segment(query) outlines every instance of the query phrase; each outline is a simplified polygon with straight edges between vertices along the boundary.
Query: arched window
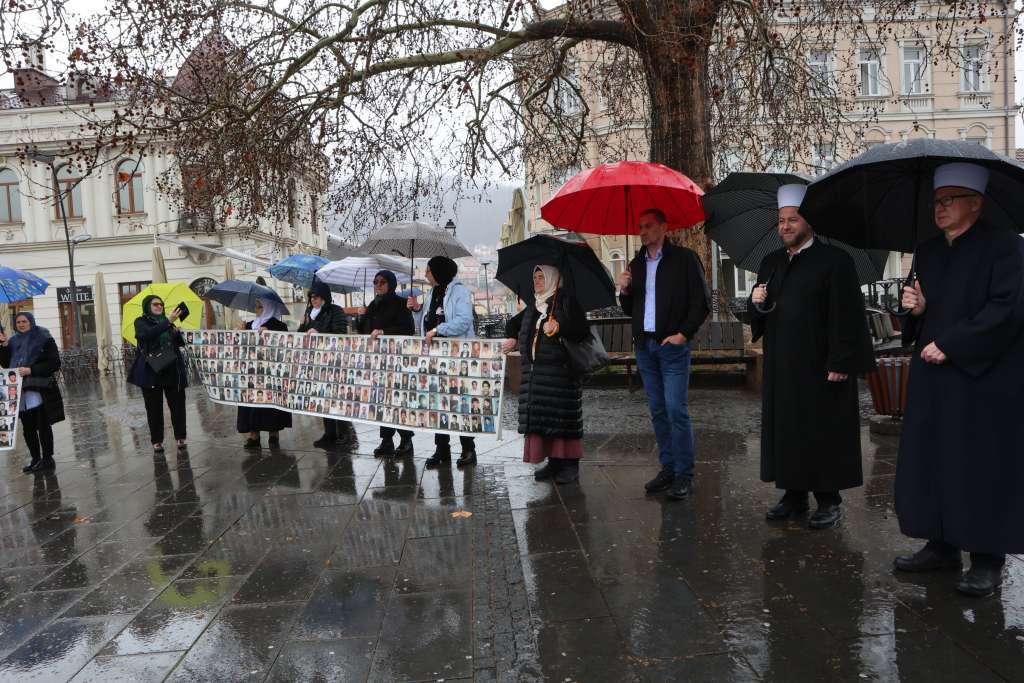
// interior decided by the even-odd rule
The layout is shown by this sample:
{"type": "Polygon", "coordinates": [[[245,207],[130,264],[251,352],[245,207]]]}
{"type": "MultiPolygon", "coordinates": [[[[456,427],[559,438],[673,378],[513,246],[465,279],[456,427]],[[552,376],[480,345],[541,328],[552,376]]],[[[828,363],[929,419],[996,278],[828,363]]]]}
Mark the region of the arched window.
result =
{"type": "Polygon", "coordinates": [[[617,279],[620,274],[622,273],[625,268],[625,260],[621,252],[613,251],[609,255],[609,259],[611,267],[610,268],[613,280],[617,279]]]}
{"type": "Polygon", "coordinates": [[[12,169],[0,169],[0,223],[12,223],[21,222],[22,218],[20,206],[20,197],[18,177],[12,169]]]}
{"type": "MultiPolygon", "coordinates": [[[[64,215],[68,218],[80,218],[84,216],[83,211],[80,185],[82,178],[79,171],[71,164],[65,164],[57,169],[57,185],[54,193],[63,201],[64,209],[64,215]]],[[[57,218],[61,217],[60,207],[55,203],[55,213],[57,218]]]]}
{"type": "Polygon", "coordinates": [[[119,215],[139,214],[144,212],[143,185],[144,166],[140,160],[127,159],[119,163],[116,170],[116,183],[117,211],[119,215]]]}

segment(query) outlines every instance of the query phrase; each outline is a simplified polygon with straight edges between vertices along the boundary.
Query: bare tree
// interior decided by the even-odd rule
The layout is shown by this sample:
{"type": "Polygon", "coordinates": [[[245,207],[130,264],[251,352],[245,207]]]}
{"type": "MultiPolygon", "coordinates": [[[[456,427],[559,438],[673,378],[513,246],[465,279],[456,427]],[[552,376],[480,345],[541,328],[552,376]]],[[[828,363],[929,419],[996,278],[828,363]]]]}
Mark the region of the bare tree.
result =
{"type": "MultiPolygon", "coordinates": [[[[708,186],[734,161],[757,167],[779,155],[804,158],[814,145],[856,147],[856,125],[871,113],[848,116],[858,88],[849,50],[824,69],[807,57],[812,49],[847,44],[868,44],[921,30],[907,16],[935,22],[942,39],[928,42],[929,60],[958,60],[957,43],[979,25],[1005,11],[1004,4],[952,2],[927,4],[904,0],[802,0],[574,0],[552,11],[521,0],[358,0],[352,3],[323,0],[111,0],[103,11],[76,26],[70,68],[116,86],[122,105],[114,119],[92,122],[94,135],[108,144],[157,140],[171,142],[181,178],[165,178],[164,189],[182,201],[210,206],[213,221],[237,221],[289,212],[288,177],[307,176],[330,190],[328,211],[342,214],[352,233],[363,233],[375,223],[400,217],[440,215],[440,187],[468,193],[491,179],[522,174],[524,154],[558,167],[582,166],[589,157],[615,159],[645,148],[651,160],[667,164],[708,186]]],[[[704,239],[690,237],[691,244],[706,254],[704,239]]]]}

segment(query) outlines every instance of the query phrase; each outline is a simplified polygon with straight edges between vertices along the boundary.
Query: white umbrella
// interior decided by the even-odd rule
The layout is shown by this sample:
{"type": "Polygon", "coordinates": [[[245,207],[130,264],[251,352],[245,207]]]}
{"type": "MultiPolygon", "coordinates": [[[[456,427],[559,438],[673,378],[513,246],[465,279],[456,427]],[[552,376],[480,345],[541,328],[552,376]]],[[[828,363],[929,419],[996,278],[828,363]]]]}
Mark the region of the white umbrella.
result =
{"type": "Polygon", "coordinates": [[[152,265],[152,275],[151,279],[152,283],[167,283],[168,281],[162,252],[159,247],[154,246],[153,250],[152,265]]]}
{"type": "Polygon", "coordinates": [[[112,343],[112,336],[111,323],[104,275],[102,271],[96,271],[94,287],[94,314],[96,327],[98,356],[97,357],[98,369],[105,372],[109,369],[109,361],[106,354],[106,350],[112,343]]]}
{"type": "Polygon", "coordinates": [[[405,283],[411,280],[409,266],[399,259],[380,254],[365,256],[351,256],[323,265],[316,273],[317,279],[330,285],[339,285],[356,289],[365,289],[368,279],[381,270],[390,270],[394,272],[399,282],[405,283]]]}
{"type": "Polygon", "coordinates": [[[419,222],[398,222],[387,224],[369,237],[358,249],[369,254],[384,254],[404,256],[410,258],[410,272],[414,258],[431,258],[437,256],[445,256],[453,259],[473,255],[455,237],[449,234],[446,230],[419,222]]]}
{"type": "MultiPolygon", "coordinates": [[[[234,310],[226,306],[223,307],[224,315],[224,329],[234,329],[238,327],[239,323],[239,319],[234,310]]],[[[224,258],[224,281],[236,279],[232,258],[224,258]]]]}

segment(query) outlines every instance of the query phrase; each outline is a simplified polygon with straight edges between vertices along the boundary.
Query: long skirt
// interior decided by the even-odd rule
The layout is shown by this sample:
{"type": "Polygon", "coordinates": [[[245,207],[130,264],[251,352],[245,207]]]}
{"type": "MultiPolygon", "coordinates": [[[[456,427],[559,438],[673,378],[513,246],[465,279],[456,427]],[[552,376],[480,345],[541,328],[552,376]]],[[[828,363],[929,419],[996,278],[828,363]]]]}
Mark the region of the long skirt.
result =
{"type": "Polygon", "coordinates": [[[237,432],[242,433],[259,432],[264,431],[275,432],[292,426],[292,417],[291,413],[272,408],[243,407],[238,407],[237,420],[237,432]]]}
{"type": "Polygon", "coordinates": [[[523,457],[524,462],[535,464],[543,462],[546,458],[567,459],[581,459],[583,456],[582,439],[576,438],[552,437],[535,434],[526,434],[523,457]]]}

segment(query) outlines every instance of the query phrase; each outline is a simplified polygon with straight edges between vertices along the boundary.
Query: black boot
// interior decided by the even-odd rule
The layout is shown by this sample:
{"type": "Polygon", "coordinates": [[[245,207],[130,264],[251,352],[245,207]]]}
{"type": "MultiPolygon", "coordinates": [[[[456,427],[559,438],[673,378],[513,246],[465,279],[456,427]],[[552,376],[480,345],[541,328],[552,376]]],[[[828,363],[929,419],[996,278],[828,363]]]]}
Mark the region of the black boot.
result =
{"type": "Polygon", "coordinates": [[[960,570],[962,565],[960,550],[946,543],[929,541],[923,548],[912,555],[906,556],[898,556],[894,561],[894,570],[905,572],[925,572],[951,570],[960,570]]]}
{"type": "Polygon", "coordinates": [[[456,463],[457,467],[462,467],[476,464],[477,458],[475,449],[467,449],[462,452],[456,463]]]}
{"type": "Polygon", "coordinates": [[[809,509],[808,497],[806,492],[796,493],[787,492],[778,503],[769,509],[766,514],[766,519],[773,521],[788,519],[789,517],[801,514],[805,512],[809,509]]]}
{"type": "Polygon", "coordinates": [[[34,464],[30,471],[35,472],[42,472],[55,470],[56,466],[55,462],[52,456],[45,456],[34,464]]]}
{"type": "Polygon", "coordinates": [[[433,455],[426,460],[425,465],[429,468],[436,468],[443,464],[450,464],[451,460],[451,454],[450,447],[446,446],[437,446],[433,455]]]}
{"type": "Polygon", "coordinates": [[[328,448],[334,446],[337,442],[337,435],[324,433],[320,438],[313,442],[313,446],[319,448],[328,448]]]}
{"type": "Polygon", "coordinates": [[[534,471],[534,477],[536,481],[542,481],[550,479],[554,477],[563,461],[560,459],[548,458],[546,464],[534,471]]]}
{"type": "Polygon", "coordinates": [[[578,481],[578,475],[579,459],[564,459],[554,476],[554,480],[556,484],[563,485],[571,484],[578,481]]]}
{"type": "Polygon", "coordinates": [[[413,456],[414,450],[413,442],[411,437],[403,437],[400,441],[399,445],[395,453],[397,457],[404,458],[413,456]]]}
{"type": "Polygon", "coordinates": [[[390,457],[395,455],[395,449],[392,438],[388,437],[386,438],[382,438],[380,445],[375,449],[373,453],[375,457],[390,457]]]}
{"type": "Polygon", "coordinates": [[[986,597],[990,595],[1001,585],[1003,565],[1005,561],[1005,557],[972,553],[971,557],[972,561],[970,569],[963,574],[956,586],[958,592],[974,597],[986,597]]]}
{"type": "Polygon", "coordinates": [[[33,454],[31,457],[31,462],[21,470],[25,473],[30,473],[36,470],[34,469],[41,460],[38,455],[33,454]]]}

